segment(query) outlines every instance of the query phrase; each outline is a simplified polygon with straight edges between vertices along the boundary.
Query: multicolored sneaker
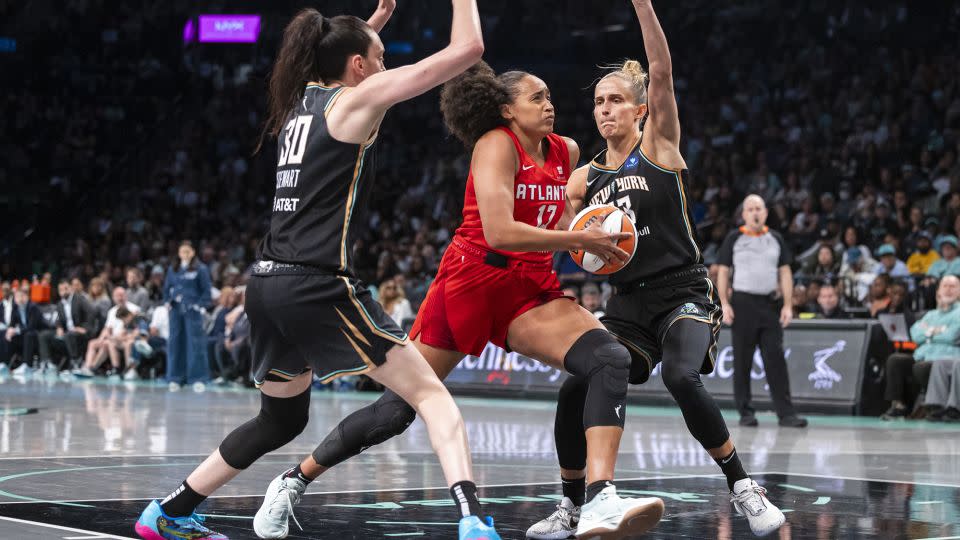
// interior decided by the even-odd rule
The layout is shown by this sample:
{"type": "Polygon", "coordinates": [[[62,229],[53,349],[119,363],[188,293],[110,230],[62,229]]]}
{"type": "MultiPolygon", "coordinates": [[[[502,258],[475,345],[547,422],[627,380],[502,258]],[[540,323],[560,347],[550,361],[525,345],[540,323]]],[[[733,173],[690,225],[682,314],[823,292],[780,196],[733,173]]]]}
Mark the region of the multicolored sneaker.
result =
{"type": "Polygon", "coordinates": [[[556,511],[546,518],[532,525],[526,532],[526,538],[533,540],[562,540],[574,538],[580,515],[580,508],[574,504],[572,500],[564,496],[561,503],[557,505],[556,511]]]}
{"type": "Polygon", "coordinates": [[[229,540],[226,536],[211,530],[203,524],[205,518],[195,513],[190,516],[176,518],[168,516],[164,513],[158,500],[153,500],[140,516],[135,526],[136,533],[145,540],[198,540],[202,539],[215,540],[229,540]]]}
{"type": "Polygon", "coordinates": [[[501,536],[493,529],[493,519],[488,516],[482,522],[478,516],[468,516],[461,519],[459,523],[459,540],[501,540],[501,536]]]}

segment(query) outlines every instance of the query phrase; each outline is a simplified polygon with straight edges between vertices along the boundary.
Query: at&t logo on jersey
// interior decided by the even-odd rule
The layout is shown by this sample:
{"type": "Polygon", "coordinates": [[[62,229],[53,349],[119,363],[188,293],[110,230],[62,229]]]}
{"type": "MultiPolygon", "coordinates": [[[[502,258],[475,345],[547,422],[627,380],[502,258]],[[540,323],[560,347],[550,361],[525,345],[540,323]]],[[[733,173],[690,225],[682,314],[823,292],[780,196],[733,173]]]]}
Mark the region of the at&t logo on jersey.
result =
{"type": "Polygon", "coordinates": [[[639,157],[636,155],[632,155],[627,161],[624,165],[625,169],[634,169],[638,166],[639,162],[639,157]]]}

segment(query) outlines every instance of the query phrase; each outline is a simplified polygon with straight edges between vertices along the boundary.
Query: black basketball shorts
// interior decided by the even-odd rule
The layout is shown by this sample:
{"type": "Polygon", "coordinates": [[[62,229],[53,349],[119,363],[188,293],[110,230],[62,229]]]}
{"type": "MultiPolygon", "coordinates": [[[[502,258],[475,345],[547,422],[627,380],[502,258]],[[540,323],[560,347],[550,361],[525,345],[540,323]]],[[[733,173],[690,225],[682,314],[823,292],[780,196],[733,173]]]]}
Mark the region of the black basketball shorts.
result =
{"type": "Polygon", "coordinates": [[[407,336],[358,280],[334,274],[255,274],[248,281],[245,307],[250,323],[253,372],[254,381],[258,386],[267,381],[287,381],[311,369],[324,383],[340,376],[364,373],[386,361],[386,353],[394,346],[408,343],[407,336]]]}
{"type": "Polygon", "coordinates": [[[615,288],[614,293],[607,302],[605,314],[601,319],[606,328],[630,351],[632,359],[629,383],[640,384],[646,382],[655,366],[661,361],[663,341],[669,328],[678,320],[690,319],[708,324],[712,331],[712,340],[705,356],[700,372],[706,374],[713,371],[717,352],[717,341],[722,319],[722,312],[716,288],[707,275],[706,269],[700,266],[652,279],[615,288]]]}

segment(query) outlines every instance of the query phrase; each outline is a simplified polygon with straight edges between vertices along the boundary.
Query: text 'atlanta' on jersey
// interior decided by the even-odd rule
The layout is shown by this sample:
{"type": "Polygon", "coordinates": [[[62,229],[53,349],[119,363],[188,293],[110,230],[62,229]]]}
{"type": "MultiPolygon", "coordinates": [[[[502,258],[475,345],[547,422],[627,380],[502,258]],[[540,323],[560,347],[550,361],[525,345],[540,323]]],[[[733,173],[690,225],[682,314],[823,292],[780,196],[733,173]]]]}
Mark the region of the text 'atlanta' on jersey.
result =
{"type": "Polygon", "coordinates": [[[610,282],[616,286],[661,275],[668,272],[702,263],[702,256],[696,239],[684,186],[688,178],[688,169],[672,170],[658,165],[645,156],[638,143],[632,150],[621,167],[616,169],[605,166],[606,150],[597,155],[589,166],[584,206],[603,204],[617,206],[635,223],[637,231],[637,253],[625,268],[610,276],[610,282]]]}
{"type": "Polygon", "coordinates": [[[373,175],[376,165],[373,139],[363,144],[346,143],[334,139],[329,132],[326,115],[343,91],[343,87],[333,88],[311,83],[279,136],[276,186],[269,229],[260,246],[260,258],[283,263],[309,265],[340,274],[353,275],[351,248],[357,228],[365,222],[362,213],[373,190],[373,175]]]}

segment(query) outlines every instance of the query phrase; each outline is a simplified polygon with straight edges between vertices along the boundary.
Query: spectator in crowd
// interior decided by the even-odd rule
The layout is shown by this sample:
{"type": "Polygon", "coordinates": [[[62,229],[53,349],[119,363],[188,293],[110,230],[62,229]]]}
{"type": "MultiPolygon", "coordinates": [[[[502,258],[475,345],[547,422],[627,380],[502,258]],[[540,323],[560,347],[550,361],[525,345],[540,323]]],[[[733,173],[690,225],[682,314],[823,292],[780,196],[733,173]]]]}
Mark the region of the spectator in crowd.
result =
{"type": "Polygon", "coordinates": [[[14,311],[15,305],[13,291],[9,283],[4,282],[0,291],[2,294],[2,301],[0,301],[0,332],[2,332],[2,337],[0,337],[0,375],[8,374],[13,348],[10,341],[6,339],[7,330],[14,325],[14,311]]]}
{"type": "Polygon", "coordinates": [[[224,370],[221,376],[227,381],[233,380],[239,377],[247,377],[250,371],[250,324],[244,308],[245,294],[245,286],[237,287],[238,300],[237,305],[226,317],[226,338],[224,342],[224,347],[230,357],[229,369],[224,370]]]}
{"type": "Polygon", "coordinates": [[[213,380],[213,384],[220,385],[228,381],[230,377],[225,377],[231,370],[229,355],[225,348],[225,342],[227,335],[226,317],[236,307],[238,295],[232,287],[226,286],[221,289],[217,305],[211,315],[209,324],[207,328],[208,348],[208,356],[213,362],[213,368],[216,372],[217,377],[213,380]]]}
{"type": "Polygon", "coordinates": [[[163,289],[165,273],[163,267],[159,264],[153,266],[148,280],[145,287],[146,287],[151,305],[159,305],[163,303],[163,289]]]}
{"type": "Polygon", "coordinates": [[[581,287],[580,294],[580,303],[586,310],[592,313],[599,318],[604,315],[602,298],[599,286],[595,283],[591,282],[587,282],[581,287]]]}
{"type": "Polygon", "coordinates": [[[804,275],[805,277],[832,280],[839,274],[840,264],[836,259],[836,254],[832,245],[824,244],[819,247],[816,254],[815,264],[808,268],[804,275]]]}
{"type": "Polygon", "coordinates": [[[109,311],[113,305],[110,297],[106,291],[106,283],[102,278],[98,277],[91,280],[89,286],[89,300],[97,315],[98,319],[97,329],[101,329],[107,320],[109,311]]]}
{"type": "Polygon", "coordinates": [[[138,306],[141,311],[145,311],[152,307],[149,296],[148,290],[142,285],[143,281],[143,275],[141,270],[136,267],[131,267],[126,271],[127,295],[128,301],[138,306]]]}
{"type": "Polygon", "coordinates": [[[11,323],[6,330],[4,338],[7,343],[7,349],[13,352],[22,351],[20,365],[12,371],[14,375],[26,376],[32,372],[34,357],[38,347],[38,339],[39,333],[48,327],[38,306],[31,301],[27,288],[14,290],[14,305],[12,310],[11,323]]]}
{"type": "Polygon", "coordinates": [[[404,327],[404,321],[415,318],[416,314],[413,310],[410,303],[407,299],[403,289],[397,286],[395,279],[387,279],[381,283],[378,293],[378,300],[384,308],[385,312],[402,328],[404,327]]]}
{"type": "Polygon", "coordinates": [[[145,332],[140,332],[136,337],[130,349],[126,352],[130,362],[124,375],[124,380],[138,380],[142,374],[148,374],[148,370],[161,371],[156,368],[163,368],[160,360],[165,353],[169,332],[169,312],[166,305],[160,304],[153,308],[150,322],[145,332]]]}
{"type": "Polygon", "coordinates": [[[876,270],[878,274],[885,274],[893,278],[910,279],[910,273],[905,263],[897,258],[897,252],[895,247],[890,244],[883,244],[878,248],[876,253],[879,258],[880,262],[876,270]]]}
{"type": "Polygon", "coordinates": [[[878,313],[887,309],[891,301],[889,290],[891,279],[888,274],[879,274],[871,284],[868,296],[866,302],[871,318],[876,318],[878,313]]]}
{"type": "Polygon", "coordinates": [[[927,419],[933,421],[960,422],[960,359],[935,361],[931,370],[924,403],[927,408],[927,419]]]}
{"type": "Polygon", "coordinates": [[[877,276],[876,269],[878,265],[870,259],[864,258],[861,248],[853,247],[848,249],[845,255],[847,266],[841,269],[841,277],[845,284],[845,296],[851,304],[861,305],[867,298],[871,285],[877,276]]]}
{"type": "Polygon", "coordinates": [[[923,276],[927,274],[931,267],[940,257],[938,253],[932,249],[932,238],[930,234],[925,231],[920,231],[915,237],[913,243],[916,247],[909,257],[906,264],[908,270],[911,275],[918,276],[923,276]]]}
{"type": "Polygon", "coordinates": [[[83,297],[89,302],[90,298],[87,294],[83,281],[79,277],[75,277],[70,280],[71,289],[73,294],[81,295],[83,297]]]}
{"type": "Polygon", "coordinates": [[[884,419],[904,417],[908,412],[908,404],[912,396],[923,392],[929,378],[933,363],[941,360],[960,359],[960,295],[960,277],[949,275],[941,279],[937,292],[937,307],[926,314],[917,322],[911,326],[910,337],[918,345],[913,354],[895,353],[888,358],[886,372],[886,388],[885,399],[891,401],[891,406],[883,416],[884,419]],[[908,389],[914,390],[908,394],[908,389]]]}
{"type": "Polygon", "coordinates": [[[856,261],[851,261],[852,258],[862,262],[864,268],[872,269],[877,263],[873,258],[869,247],[860,242],[860,233],[858,227],[849,224],[844,230],[841,263],[841,273],[844,273],[856,261]]]}
{"type": "Polygon", "coordinates": [[[948,274],[956,275],[960,275],[960,259],[957,258],[958,252],[958,240],[956,236],[952,235],[944,235],[938,239],[939,258],[932,263],[925,274],[933,280],[927,280],[927,285],[931,281],[935,281],[948,274]]]}
{"type": "Polygon", "coordinates": [[[196,252],[191,242],[183,240],[178,249],[178,264],[169,266],[164,285],[164,303],[169,306],[170,317],[170,332],[168,347],[166,376],[171,391],[178,390],[184,384],[192,384],[195,391],[203,391],[210,378],[209,364],[207,354],[206,338],[203,328],[203,316],[205,308],[211,304],[211,279],[207,267],[196,258],[196,252]]]}
{"type": "Polygon", "coordinates": [[[850,319],[849,315],[845,311],[839,304],[840,300],[838,292],[836,288],[833,284],[824,284],[821,288],[817,299],[818,309],[816,316],[819,319],[850,319]]]}
{"type": "Polygon", "coordinates": [[[124,305],[120,304],[111,309],[111,315],[98,338],[89,342],[83,367],[73,373],[77,377],[86,378],[94,377],[96,371],[106,358],[110,358],[111,365],[106,374],[108,378],[119,378],[120,362],[120,352],[126,348],[127,341],[132,338],[128,335],[131,331],[130,326],[137,314],[124,305]]]}
{"type": "Polygon", "coordinates": [[[882,313],[893,314],[904,314],[907,326],[912,326],[916,320],[915,315],[909,305],[909,293],[906,284],[898,280],[891,282],[888,288],[889,303],[887,307],[877,312],[877,316],[882,313]]]}
{"type": "Polygon", "coordinates": [[[82,294],[76,293],[68,280],[61,280],[58,286],[59,300],[57,304],[57,313],[55,329],[42,331],[39,336],[40,357],[43,363],[51,364],[55,354],[66,354],[71,369],[79,368],[83,357],[87,342],[96,332],[97,316],[93,308],[82,294]]]}
{"type": "Polygon", "coordinates": [[[795,318],[800,318],[802,314],[807,313],[808,304],[807,293],[807,287],[798,281],[794,286],[793,291],[792,300],[793,314],[795,318]]]}

